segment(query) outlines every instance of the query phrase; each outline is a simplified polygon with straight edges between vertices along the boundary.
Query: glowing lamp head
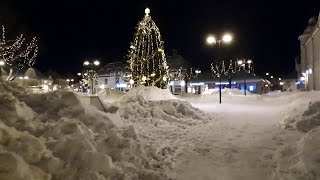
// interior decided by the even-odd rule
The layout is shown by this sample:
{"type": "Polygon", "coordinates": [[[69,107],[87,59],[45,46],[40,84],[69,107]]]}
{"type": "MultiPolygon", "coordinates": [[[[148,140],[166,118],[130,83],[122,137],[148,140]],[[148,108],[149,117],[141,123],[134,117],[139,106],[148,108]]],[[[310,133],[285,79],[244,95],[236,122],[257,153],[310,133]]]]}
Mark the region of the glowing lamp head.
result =
{"type": "Polygon", "coordinates": [[[131,85],[134,84],[134,80],[132,79],[130,79],[130,83],[131,85]]]}
{"type": "Polygon", "coordinates": [[[167,77],[165,75],[163,78],[163,81],[167,81],[167,77]]]}
{"type": "Polygon", "coordinates": [[[29,77],[27,76],[25,76],[24,79],[29,79],[29,77]]]}
{"type": "Polygon", "coordinates": [[[252,60],[248,60],[247,63],[250,64],[252,63],[252,60]]]}
{"type": "Polygon", "coordinates": [[[210,44],[216,44],[216,40],[215,37],[211,36],[210,35],[207,39],[207,43],[210,44]]]}
{"type": "Polygon", "coordinates": [[[94,63],[95,66],[99,66],[100,64],[101,63],[97,60],[95,60],[94,63]]]}
{"type": "Polygon", "coordinates": [[[225,34],[227,35],[224,35],[222,40],[224,41],[222,42],[229,43],[232,41],[232,36],[230,34],[225,34]]]}
{"type": "Polygon", "coordinates": [[[68,79],[65,81],[70,82],[70,79],[68,79]]]}
{"type": "Polygon", "coordinates": [[[84,61],[83,65],[86,66],[87,66],[91,63],[88,61],[84,61]]]}
{"type": "Polygon", "coordinates": [[[243,63],[242,59],[241,61],[240,59],[237,63],[239,64],[237,65],[242,65],[243,63]]]}
{"type": "Polygon", "coordinates": [[[269,73],[266,73],[266,76],[269,76],[269,73]]]}
{"type": "Polygon", "coordinates": [[[81,76],[81,73],[77,73],[78,76],[81,76]]]}
{"type": "Polygon", "coordinates": [[[2,60],[0,60],[0,66],[4,66],[5,64],[6,63],[2,60]]]}
{"type": "Polygon", "coordinates": [[[273,79],[273,76],[270,76],[271,79],[273,79]]]}
{"type": "Polygon", "coordinates": [[[284,82],[280,82],[281,87],[283,84],[284,86],[284,82]]]}

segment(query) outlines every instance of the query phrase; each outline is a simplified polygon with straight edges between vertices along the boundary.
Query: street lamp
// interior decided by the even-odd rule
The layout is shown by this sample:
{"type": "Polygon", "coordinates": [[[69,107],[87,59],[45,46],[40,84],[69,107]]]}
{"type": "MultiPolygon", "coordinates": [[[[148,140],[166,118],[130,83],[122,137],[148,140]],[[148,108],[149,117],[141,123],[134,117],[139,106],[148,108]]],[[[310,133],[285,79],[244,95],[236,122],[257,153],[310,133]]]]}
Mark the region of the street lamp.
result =
{"type": "MultiPolygon", "coordinates": [[[[221,61],[220,57],[220,53],[221,43],[222,42],[227,44],[231,42],[233,38],[232,39],[232,35],[228,34],[226,34],[222,36],[222,39],[216,39],[215,37],[211,35],[207,37],[207,42],[209,45],[213,45],[218,43],[218,61],[221,61]]],[[[221,90],[222,88],[221,75],[219,75],[219,102],[221,105],[221,90]]]]}
{"type": "Polygon", "coordinates": [[[240,67],[239,69],[240,71],[242,66],[245,73],[244,76],[244,94],[246,97],[246,91],[247,87],[246,80],[246,73],[252,73],[251,72],[251,66],[253,62],[253,61],[249,59],[250,60],[238,60],[237,63],[240,67]],[[246,67],[249,67],[248,68],[248,72],[247,72],[246,67]],[[245,65],[247,64],[247,66],[245,65]]]}
{"type": "MultiPolygon", "coordinates": [[[[100,61],[99,60],[95,60],[92,62],[91,62],[87,60],[82,64],[88,69],[82,74],[86,77],[92,82],[90,82],[91,86],[91,95],[94,95],[94,79],[97,78],[97,74],[95,70],[95,68],[99,66],[100,65],[100,61]]],[[[81,73],[78,73],[78,75],[80,74],[81,76],[81,73]]]]}

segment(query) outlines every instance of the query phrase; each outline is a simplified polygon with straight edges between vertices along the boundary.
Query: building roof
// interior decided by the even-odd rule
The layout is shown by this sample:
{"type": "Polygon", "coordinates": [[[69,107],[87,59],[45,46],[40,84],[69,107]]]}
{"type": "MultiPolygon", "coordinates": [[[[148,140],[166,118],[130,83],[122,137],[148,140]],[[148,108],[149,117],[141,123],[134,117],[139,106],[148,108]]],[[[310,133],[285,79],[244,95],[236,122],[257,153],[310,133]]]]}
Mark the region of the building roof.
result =
{"type": "Polygon", "coordinates": [[[128,68],[129,68],[127,63],[121,62],[113,62],[111,63],[110,63],[97,70],[97,73],[100,75],[108,74],[118,71],[125,72],[129,70],[128,68]]]}
{"type": "Polygon", "coordinates": [[[166,57],[168,65],[169,65],[169,69],[179,69],[181,67],[185,69],[189,69],[194,67],[184,58],[184,57],[179,54],[178,53],[175,49],[173,52],[173,55],[169,56],[166,57]]]}

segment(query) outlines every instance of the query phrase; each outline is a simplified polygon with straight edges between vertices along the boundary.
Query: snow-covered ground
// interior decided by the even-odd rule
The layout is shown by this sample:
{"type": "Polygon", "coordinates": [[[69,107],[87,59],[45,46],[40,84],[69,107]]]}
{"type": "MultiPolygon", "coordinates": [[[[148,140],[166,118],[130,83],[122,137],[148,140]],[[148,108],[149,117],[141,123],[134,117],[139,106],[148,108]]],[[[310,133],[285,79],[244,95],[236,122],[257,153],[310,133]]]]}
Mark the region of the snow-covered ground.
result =
{"type": "Polygon", "coordinates": [[[29,94],[14,85],[0,82],[0,179],[85,179],[100,180],[107,179],[114,180],[127,179],[157,180],[164,179],[204,179],[231,180],[237,179],[252,180],[260,179],[311,180],[319,180],[320,138],[319,118],[320,110],[320,92],[272,93],[263,96],[250,94],[243,96],[242,91],[230,90],[224,90],[222,104],[218,104],[218,94],[174,96],[168,91],[150,87],[138,87],[125,94],[113,91],[100,92],[99,97],[103,99],[106,112],[101,112],[93,107],[82,104],[79,100],[82,96],[67,92],[57,92],[39,95],[29,94]]]}

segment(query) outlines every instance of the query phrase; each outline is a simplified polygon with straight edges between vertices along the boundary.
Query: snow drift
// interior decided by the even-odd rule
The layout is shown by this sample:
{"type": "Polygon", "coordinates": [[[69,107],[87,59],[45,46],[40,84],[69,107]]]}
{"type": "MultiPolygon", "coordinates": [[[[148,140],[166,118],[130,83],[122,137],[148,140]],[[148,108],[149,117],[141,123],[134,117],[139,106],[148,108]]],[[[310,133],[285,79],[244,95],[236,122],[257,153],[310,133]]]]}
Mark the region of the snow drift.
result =
{"type": "Polygon", "coordinates": [[[303,92],[299,93],[296,93],[287,95],[282,97],[283,98],[287,98],[282,100],[283,102],[288,104],[284,110],[283,109],[284,117],[282,123],[282,125],[286,128],[292,129],[296,129],[302,132],[307,132],[314,128],[315,128],[320,125],[320,99],[319,95],[320,95],[318,92],[303,92]]]}
{"type": "Polygon", "coordinates": [[[288,103],[284,111],[285,117],[282,123],[285,128],[287,128],[305,133],[298,143],[294,145],[290,146],[286,146],[278,150],[276,154],[276,159],[278,160],[277,169],[275,173],[275,176],[280,179],[300,180],[301,179],[311,180],[320,179],[320,107],[320,103],[319,92],[299,92],[301,93],[296,93],[285,96],[282,97],[284,101],[288,103]]]}
{"type": "MultiPolygon", "coordinates": [[[[232,96],[237,96],[244,95],[244,91],[243,90],[235,89],[234,89],[225,88],[221,90],[222,94],[232,96]]],[[[219,89],[209,89],[205,91],[201,94],[207,95],[208,94],[219,94],[219,89]]],[[[246,91],[246,94],[249,95],[253,95],[250,91],[246,91]]]]}
{"type": "Polygon", "coordinates": [[[154,86],[147,87],[143,86],[137,86],[139,87],[132,88],[126,95],[121,98],[121,101],[130,101],[130,99],[137,98],[139,98],[138,97],[143,99],[146,101],[158,101],[163,100],[178,99],[167,89],[161,89],[154,86]]]}
{"type": "Polygon", "coordinates": [[[153,167],[151,163],[155,160],[145,152],[141,144],[138,136],[133,126],[121,124],[122,118],[114,114],[109,114],[99,111],[92,107],[86,107],[82,105],[74,93],[68,92],[56,92],[38,95],[25,93],[24,90],[12,84],[0,82],[0,179],[8,179],[12,180],[33,179],[41,180],[58,179],[70,180],[77,179],[95,180],[112,179],[167,179],[160,168],[153,167]]]}

